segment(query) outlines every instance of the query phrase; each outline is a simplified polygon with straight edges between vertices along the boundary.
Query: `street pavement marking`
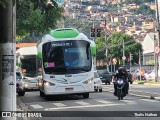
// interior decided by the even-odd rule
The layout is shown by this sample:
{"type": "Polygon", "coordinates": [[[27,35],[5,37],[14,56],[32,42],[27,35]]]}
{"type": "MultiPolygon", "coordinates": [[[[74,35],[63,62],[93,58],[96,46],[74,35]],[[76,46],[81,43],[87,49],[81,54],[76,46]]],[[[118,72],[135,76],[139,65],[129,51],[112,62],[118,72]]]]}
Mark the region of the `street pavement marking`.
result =
{"type": "Polygon", "coordinates": [[[37,104],[33,104],[35,105],[29,105],[32,106],[34,109],[38,109],[43,108],[43,107],[37,104]]]}
{"type": "Polygon", "coordinates": [[[136,104],[136,102],[135,101],[127,100],[122,100],[122,102],[126,102],[128,104],[136,104]]]}
{"type": "Polygon", "coordinates": [[[144,91],[138,91],[130,90],[128,91],[133,92],[144,93],[149,94],[160,95],[159,93],[148,92],[144,91]]]}
{"type": "Polygon", "coordinates": [[[111,106],[122,105],[126,105],[122,103],[118,103],[120,104],[103,104],[91,105],[79,106],[75,106],[61,107],[53,108],[49,108],[43,109],[47,111],[50,110],[54,110],[67,109],[80,108],[85,108],[98,107],[102,107],[111,106]]]}
{"type": "Polygon", "coordinates": [[[89,105],[91,104],[86,102],[80,101],[78,102],[74,102],[81,105],[89,105]]]}
{"type": "Polygon", "coordinates": [[[54,105],[58,107],[62,107],[67,106],[65,104],[61,103],[53,103],[54,105]]]}
{"type": "Polygon", "coordinates": [[[160,100],[160,97],[154,97],[156,100],[160,100]]]}
{"type": "Polygon", "coordinates": [[[96,99],[95,101],[106,104],[110,104],[114,102],[105,101],[107,100],[96,99]]]}
{"type": "Polygon", "coordinates": [[[141,99],[139,100],[150,102],[159,102],[160,104],[160,101],[158,101],[150,99],[141,99]]]}

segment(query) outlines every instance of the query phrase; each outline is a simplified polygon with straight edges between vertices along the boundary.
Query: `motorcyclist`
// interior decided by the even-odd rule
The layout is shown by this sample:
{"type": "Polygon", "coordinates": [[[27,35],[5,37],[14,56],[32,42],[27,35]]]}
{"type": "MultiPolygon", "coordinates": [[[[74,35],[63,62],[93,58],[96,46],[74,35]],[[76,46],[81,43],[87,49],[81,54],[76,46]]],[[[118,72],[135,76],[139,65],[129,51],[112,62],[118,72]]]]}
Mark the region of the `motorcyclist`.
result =
{"type": "MultiPolygon", "coordinates": [[[[117,72],[114,77],[115,81],[117,80],[119,78],[124,78],[124,81],[126,85],[125,86],[125,91],[126,91],[125,95],[128,94],[129,87],[128,78],[128,74],[126,69],[124,68],[126,67],[119,67],[117,71],[117,72]]],[[[116,82],[114,82],[114,95],[117,95],[117,86],[116,82]]]]}

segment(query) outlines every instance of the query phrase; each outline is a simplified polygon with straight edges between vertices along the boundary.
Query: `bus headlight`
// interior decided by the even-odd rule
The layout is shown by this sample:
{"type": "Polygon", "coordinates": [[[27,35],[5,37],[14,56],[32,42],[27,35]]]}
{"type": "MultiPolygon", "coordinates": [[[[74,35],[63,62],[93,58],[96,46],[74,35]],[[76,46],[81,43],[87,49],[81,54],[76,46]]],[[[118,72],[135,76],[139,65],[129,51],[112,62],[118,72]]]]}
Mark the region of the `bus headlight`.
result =
{"type": "Polygon", "coordinates": [[[28,88],[28,84],[25,84],[25,88],[28,88]]]}
{"type": "Polygon", "coordinates": [[[54,86],[56,84],[46,81],[44,81],[44,86],[54,86]]]}
{"type": "Polygon", "coordinates": [[[90,79],[83,82],[85,84],[92,84],[93,78],[90,79]]]}

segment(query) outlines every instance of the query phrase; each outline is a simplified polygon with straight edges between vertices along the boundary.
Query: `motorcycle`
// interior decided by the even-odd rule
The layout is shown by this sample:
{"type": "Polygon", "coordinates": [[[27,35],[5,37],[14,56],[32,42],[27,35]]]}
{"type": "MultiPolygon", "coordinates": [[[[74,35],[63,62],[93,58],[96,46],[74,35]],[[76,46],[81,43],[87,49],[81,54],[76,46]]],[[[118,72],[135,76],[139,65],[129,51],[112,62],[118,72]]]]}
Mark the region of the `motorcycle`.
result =
{"type": "Polygon", "coordinates": [[[126,94],[125,95],[126,92],[125,87],[125,83],[123,78],[118,78],[117,82],[116,80],[117,88],[116,87],[117,91],[117,94],[118,100],[123,100],[123,96],[124,98],[126,94]]]}

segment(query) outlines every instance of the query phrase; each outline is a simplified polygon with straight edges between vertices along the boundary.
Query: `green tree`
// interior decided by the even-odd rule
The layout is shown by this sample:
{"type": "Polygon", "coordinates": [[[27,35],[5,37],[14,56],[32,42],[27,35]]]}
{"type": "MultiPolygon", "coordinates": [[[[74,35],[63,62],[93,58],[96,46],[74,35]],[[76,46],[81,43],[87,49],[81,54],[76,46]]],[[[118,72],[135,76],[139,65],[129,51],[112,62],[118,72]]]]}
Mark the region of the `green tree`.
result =
{"type": "Polygon", "coordinates": [[[131,4],[129,3],[135,3],[139,5],[140,4],[146,3],[149,2],[154,2],[156,0],[127,0],[127,3],[131,4]]]}
{"type": "Polygon", "coordinates": [[[109,46],[108,47],[108,58],[112,58],[113,57],[117,59],[118,61],[122,62],[123,48],[123,41],[124,39],[125,47],[125,55],[127,59],[126,58],[126,63],[129,57],[129,53],[132,53],[133,55],[133,61],[134,63],[138,63],[138,54],[137,54],[139,50],[142,51],[142,45],[140,43],[134,42],[132,37],[126,34],[118,32],[114,32],[116,33],[112,33],[108,39],[107,37],[107,43],[106,45],[105,38],[103,37],[96,39],[97,51],[97,59],[104,59],[105,57],[105,45],[109,46]]]}
{"type": "Polygon", "coordinates": [[[96,39],[96,47],[97,51],[96,58],[97,60],[104,59],[106,58],[105,53],[105,49],[106,51],[105,47],[106,43],[105,42],[105,37],[100,37],[96,39]]]}
{"type": "Polygon", "coordinates": [[[46,0],[39,0],[39,2],[42,1],[41,3],[36,3],[35,0],[19,0],[17,3],[17,8],[16,15],[17,13],[16,18],[17,18],[16,23],[17,36],[26,36],[30,35],[34,40],[35,33],[44,33],[51,29],[54,29],[57,23],[57,19],[58,21],[62,16],[62,12],[63,14],[64,9],[55,4],[55,3],[51,5],[46,3],[46,0]]]}
{"type": "Polygon", "coordinates": [[[136,9],[132,11],[136,14],[152,15],[154,16],[155,14],[155,10],[153,10],[148,6],[144,4],[143,4],[141,5],[140,6],[138,9],[136,9]]]}

